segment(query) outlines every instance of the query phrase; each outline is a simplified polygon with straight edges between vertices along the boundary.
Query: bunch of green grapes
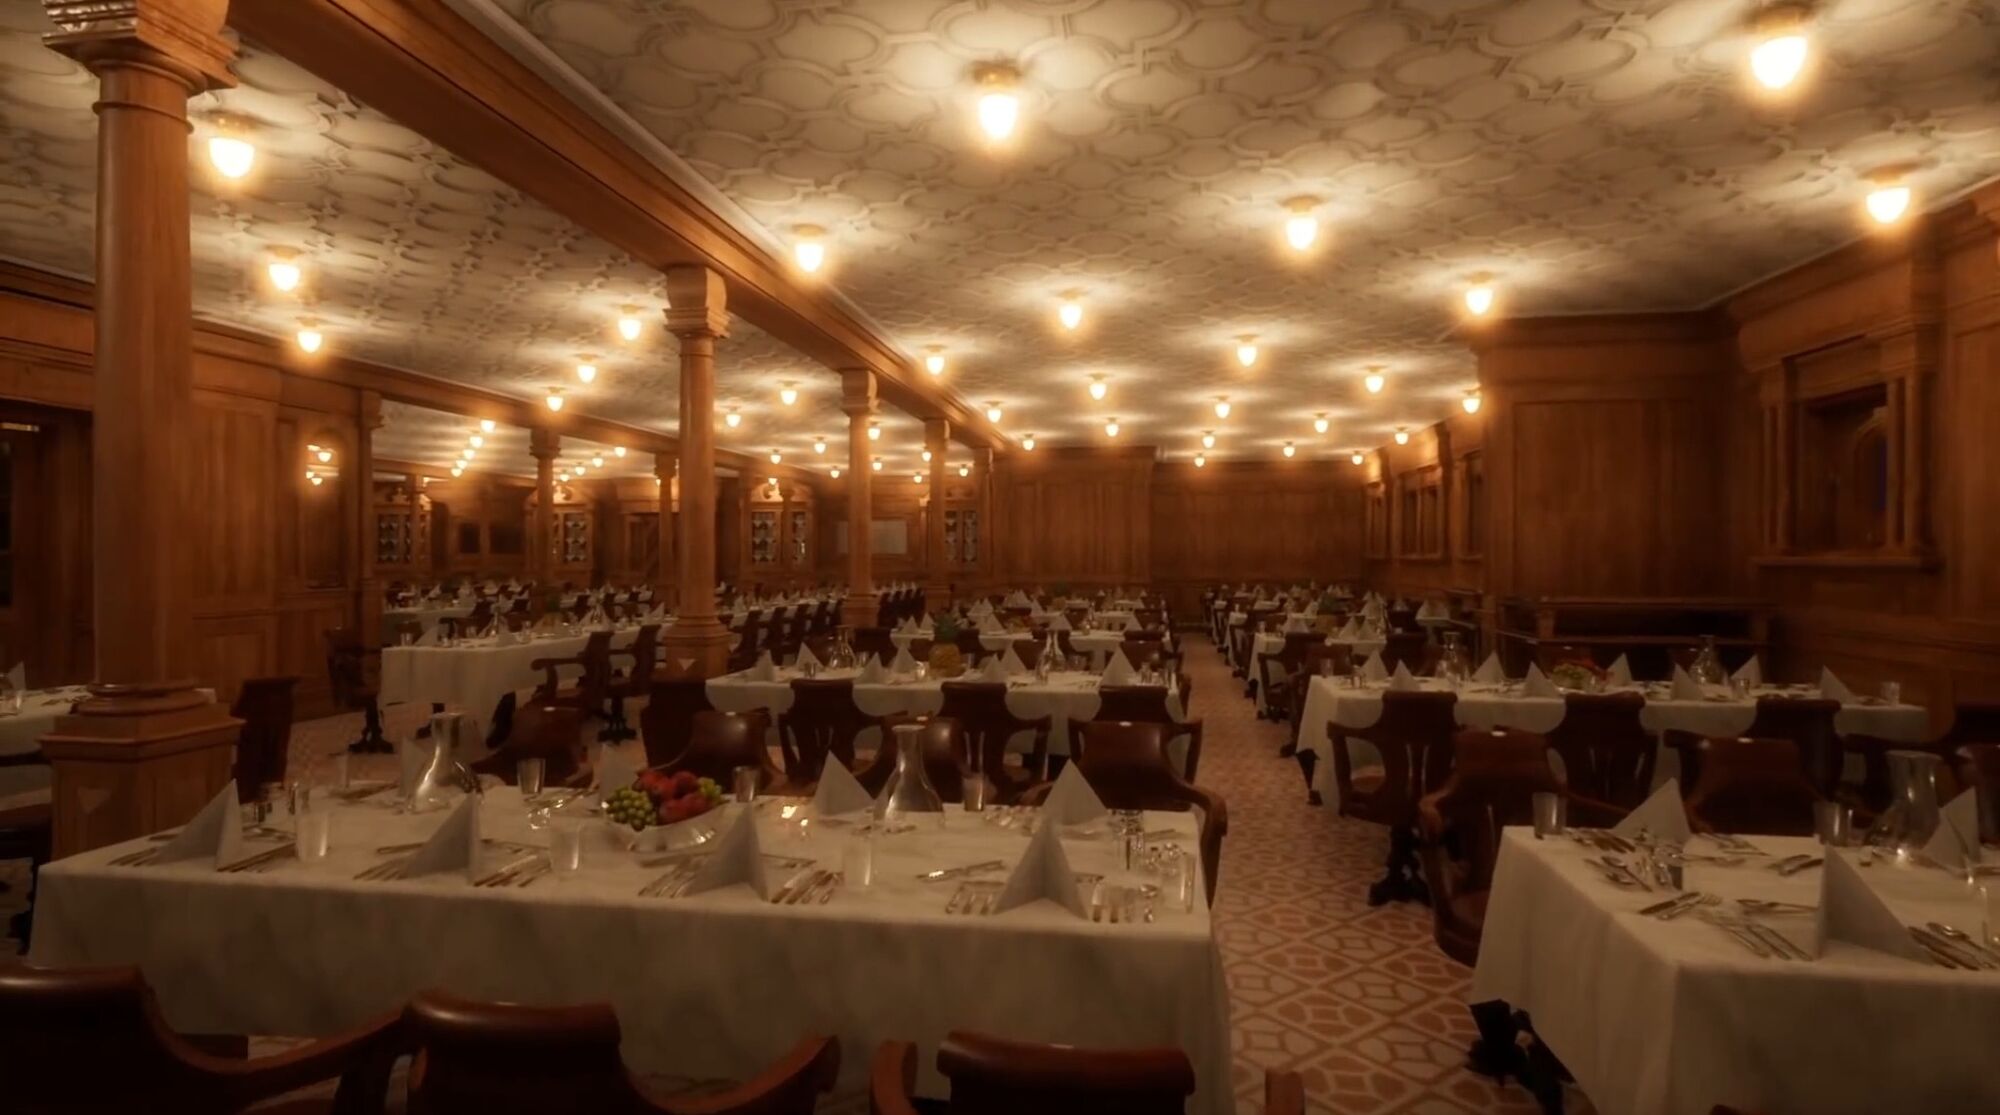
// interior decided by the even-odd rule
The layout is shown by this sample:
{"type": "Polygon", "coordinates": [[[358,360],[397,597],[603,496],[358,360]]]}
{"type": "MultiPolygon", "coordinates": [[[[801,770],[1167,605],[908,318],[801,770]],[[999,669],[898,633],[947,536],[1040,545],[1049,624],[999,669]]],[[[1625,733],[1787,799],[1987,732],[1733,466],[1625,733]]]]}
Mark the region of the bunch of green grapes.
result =
{"type": "Polygon", "coordinates": [[[697,786],[698,790],[712,805],[720,803],[723,795],[720,785],[712,779],[704,777],[698,780],[697,786]]]}
{"type": "Polygon", "coordinates": [[[654,821],[655,807],[650,796],[636,786],[628,786],[612,792],[604,801],[604,814],[614,822],[628,825],[636,830],[644,830],[654,821]]]}

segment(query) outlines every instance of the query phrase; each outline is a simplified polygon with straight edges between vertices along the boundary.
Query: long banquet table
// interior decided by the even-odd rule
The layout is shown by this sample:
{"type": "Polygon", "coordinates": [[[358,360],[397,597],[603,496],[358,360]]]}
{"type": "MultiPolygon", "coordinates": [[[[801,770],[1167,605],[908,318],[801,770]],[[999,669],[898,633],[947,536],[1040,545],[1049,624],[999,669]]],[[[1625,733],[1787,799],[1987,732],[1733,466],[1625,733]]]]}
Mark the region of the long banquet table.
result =
{"type": "MultiPolygon", "coordinates": [[[[1732,696],[1723,686],[1706,686],[1700,700],[1673,699],[1664,682],[1608,688],[1607,692],[1637,692],[1646,698],[1640,721],[1649,732],[1683,731],[1705,736],[1736,737],[1754,721],[1757,697],[1817,695],[1817,690],[1798,687],[1762,687],[1747,697],[1732,696]]],[[[1328,746],[1327,725],[1360,730],[1373,725],[1381,716],[1383,683],[1355,685],[1347,678],[1316,677],[1311,680],[1301,717],[1298,744],[1300,752],[1324,753],[1328,746]]],[[[1470,683],[1460,686],[1454,712],[1459,725],[1479,729],[1508,728],[1545,733],[1560,723],[1566,710],[1563,698],[1526,696],[1519,682],[1491,684],[1470,683]]],[[[1864,733],[1896,741],[1922,741],[1929,729],[1929,711],[1918,705],[1884,703],[1868,697],[1844,704],[1835,717],[1835,729],[1843,734],[1864,733]]],[[[1379,754],[1369,741],[1348,737],[1346,743],[1355,769],[1379,763],[1379,754]]],[[[1338,805],[1332,762],[1319,764],[1316,776],[1322,795],[1338,805]]],[[[1664,747],[1655,766],[1655,780],[1663,781],[1678,771],[1677,754],[1664,747]]],[[[1440,679],[1418,678],[1421,689],[1437,690],[1451,687],[1440,679]]]]}
{"type": "MultiPolygon", "coordinates": [[[[463,642],[453,646],[393,646],[382,649],[380,699],[384,705],[405,702],[430,702],[461,710],[481,724],[504,696],[540,685],[544,675],[531,667],[539,659],[576,657],[588,643],[588,633],[548,637],[535,635],[525,642],[502,646],[492,637],[463,642]]],[[[615,629],[611,641],[614,649],[629,646],[637,635],[637,624],[615,629]]],[[[563,667],[558,674],[566,680],[581,675],[580,667],[563,667]]]]}
{"type": "MultiPolygon", "coordinates": [[[[424,838],[443,814],[408,815],[386,803],[315,804],[335,810],[333,855],[319,866],[289,860],[268,873],[220,874],[199,866],[111,867],[109,861],[146,843],[143,839],[66,858],[42,871],[31,962],[56,966],[136,964],[145,971],[171,1024],[182,1031],[315,1035],[332,1033],[396,1006],[424,988],[531,1003],[612,1002],[619,1014],[627,1060],[640,1070],[703,1079],[752,1075],[809,1032],[839,1037],[845,1081],[861,1082],[876,1044],[889,1038],[919,1042],[925,1092],[942,1092],[931,1065],[943,1034],[964,1027],[1030,1040],[1109,1046],[1175,1045],[1187,1051],[1197,1071],[1196,1109],[1218,1115],[1233,1109],[1227,993],[1209,913],[1197,894],[1191,912],[1162,901],[1154,923],[1092,923],[1044,901],[992,916],[946,915],[954,884],[916,882],[919,872],[995,859],[1018,861],[1027,837],[952,809],[942,827],[877,837],[872,888],[843,887],[826,905],[774,906],[740,886],[680,899],[638,898],[638,890],[661,873],[619,847],[601,821],[586,820],[584,869],[571,878],[544,877],[525,889],[478,889],[457,875],[388,882],[355,881],[379,846],[424,838]]],[[[840,871],[857,830],[815,822],[804,836],[769,800],[756,808],[764,853],[809,858],[840,871]]],[[[1152,881],[1119,868],[1117,845],[1099,826],[1063,840],[1072,868],[1119,884],[1152,881]]],[[[486,837],[546,846],[548,833],[530,830],[518,791],[501,788],[484,795],[479,824],[486,837]]],[[[1147,813],[1142,823],[1192,851],[1198,842],[1193,814],[1147,813]]],[[[727,825],[732,807],[691,824],[727,825]]],[[[494,848],[488,868],[513,858],[494,848]]]]}
{"type": "MultiPolygon", "coordinates": [[[[2000,972],[1946,970],[1836,941],[1814,962],[1759,959],[1718,928],[1690,915],[1665,922],[1636,913],[1663,895],[1615,887],[1583,862],[1593,851],[1566,839],[1535,840],[1528,829],[1508,829],[1503,839],[1468,1002],[1503,1001],[1530,1014],[1536,1030],[1600,1111],[1617,1115],[1706,1115],[1716,1103],[1748,1110],[1870,1115],[1888,1112],[1965,1113],[2000,1111],[2000,1081],[1982,1047],[2000,1028],[2000,972]]],[[[1858,872],[1906,925],[1936,920],[1977,933],[1984,913],[1960,880],[1943,871],[1881,863],[1858,872]]],[[[1689,863],[1685,886],[1729,899],[1753,898],[1815,906],[1821,883],[1818,869],[1783,879],[1751,860],[1736,868],[1689,863]]],[[[1758,919],[1811,953],[1816,938],[1813,914],[1780,914],[1758,919]]],[[[1824,851],[1811,839],[1750,837],[1770,857],[1824,851]]]]}

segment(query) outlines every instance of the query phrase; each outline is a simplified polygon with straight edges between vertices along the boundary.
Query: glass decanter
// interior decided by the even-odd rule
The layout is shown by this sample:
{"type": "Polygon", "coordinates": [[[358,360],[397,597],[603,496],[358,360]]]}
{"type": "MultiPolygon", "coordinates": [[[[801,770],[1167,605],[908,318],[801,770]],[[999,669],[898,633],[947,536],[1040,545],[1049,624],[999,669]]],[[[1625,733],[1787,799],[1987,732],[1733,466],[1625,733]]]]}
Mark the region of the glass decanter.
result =
{"type": "Polygon", "coordinates": [[[1706,635],[1701,637],[1701,645],[1699,651],[1691,662],[1687,671],[1693,680],[1706,684],[1725,684],[1728,676],[1721,663],[1714,636],[1706,635]]]}
{"type": "Polygon", "coordinates": [[[446,808],[451,803],[451,791],[478,793],[480,788],[476,777],[454,757],[458,744],[467,729],[464,713],[440,712],[430,718],[431,751],[424,767],[413,782],[406,804],[407,811],[415,813],[446,808]]]}
{"type": "Polygon", "coordinates": [[[941,797],[929,780],[923,759],[922,727],[913,723],[895,726],[892,731],[896,746],[896,764],[878,800],[877,816],[886,828],[892,829],[900,822],[912,822],[920,814],[935,814],[937,823],[943,824],[943,803],[941,797]]]}
{"type": "Polygon", "coordinates": [[[1885,843],[1895,851],[1900,862],[1925,849],[1941,822],[1937,781],[1941,758],[1931,753],[1908,750],[1889,750],[1884,756],[1892,790],[1890,805],[1877,820],[1870,834],[1871,843],[1885,843]]]}

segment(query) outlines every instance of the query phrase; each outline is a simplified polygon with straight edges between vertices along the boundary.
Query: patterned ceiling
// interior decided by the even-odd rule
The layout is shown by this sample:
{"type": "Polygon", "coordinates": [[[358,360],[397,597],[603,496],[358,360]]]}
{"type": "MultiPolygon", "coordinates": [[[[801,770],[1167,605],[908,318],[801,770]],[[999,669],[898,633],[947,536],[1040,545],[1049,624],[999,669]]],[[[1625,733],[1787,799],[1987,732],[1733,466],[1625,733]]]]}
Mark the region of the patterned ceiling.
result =
{"type": "MultiPolygon", "coordinates": [[[[249,46],[236,64],[240,87],[195,100],[193,217],[195,309],[201,317],[289,338],[303,314],[317,318],[331,352],[538,399],[547,385],[562,385],[574,410],[667,432],[678,426],[675,345],[659,326],[665,292],[658,277],[539,204],[279,58],[249,46]],[[247,121],[260,151],[254,170],[242,183],[221,179],[203,153],[217,113],[247,121]],[[301,253],[306,279],[294,295],[279,295],[261,274],[274,247],[301,253]],[[626,304],[641,305],[644,329],[636,344],[620,340],[614,321],[626,304]],[[594,355],[601,372],[591,386],[577,382],[573,368],[580,354],[594,355]]],[[[38,0],[0,1],[0,256],[82,277],[91,276],[95,191],[95,80],[82,68],[39,44],[49,25],[38,0]]],[[[790,463],[806,462],[814,434],[845,438],[837,379],[739,319],[720,362],[720,401],[743,411],[742,428],[722,431],[723,447],[757,454],[778,447],[790,463]],[[796,379],[802,396],[793,409],[778,403],[779,383],[796,379]]],[[[391,407],[375,446],[381,456],[447,464],[464,437],[441,437],[434,411],[391,407]]],[[[900,414],[884,413],[884,456],[892,467],[912,467],[921,446],[920,424],[900,414]]]]}
{"type": "MultiPolygon", "coordinates": [[[[538,466],[529,452],[529,430],[500,423],[491,433],[482,431],[477,421],[434,409],[385,401],[382,410],[383,425],[372,444],[376,457],[425,465],[448,464],[469,447],[475,452],[468,471],[533,478],[538,466]],[[479,447],[470,446],[469,439],[476,434],[482,439],[479,447]]],[[[584,466],[587,477],[653,477],[655,460],[651,452],[630,452],[620,459],[613,446],[565,437],[557,468],[584,466]]]]}
{"type": "Polygon", "coordinates": [[[1224,449],[1263,456],[1289,438],[1305,449],[1381,444],[1395,426],[1435,420],[1474,380],[1467,352],[1447,339],[1469,274],[1494,273],[1504,314],[1693,308],[1860,235],[1862,181],[1879,165],[1914,160],[1920,207],[2000,173],[2000,7],[1987,0],[1825,0],[1813,20],[1816,63],[1790,98],[1754,96],[1744,73],[1752,0],[453,0],[459,7],[498,8],[775,234],[805,222],[829,229],[828,278],[912,353],[946,345],[952,382],[969,401],[1003,400],[1010,433],[1037,432],[1050,443],[1102,441],[1105,417],[1121,418],[1123,439],[1188,452],[1201,428],[1220,428],[1224,449]],[[1026,103],[1020,133],[994,152],[972,126],[973,67],[998,60],[1019,66],[1026,103]],[[1279,245],[1286,198],[1322,198],[1322,248],[1303,260],[1279,245]],[[1085,291],[1086,325],[1070,335],[1053,324],[1059,292],[1085,291]],[[1248,373],[1232,357],[1238,334],[1259,334],[1264,355],[1248,373]],[[1388,365],[1390,389],[1371,399],[1358,384],[1368,362],[1388,365]],[[1111,377],[1110,399],[1093,404],[1083,390],[1089,373],[1111,377]],[[1207,409],[1225,391],[1238,406],[1227,423],[1207,409]],[[1335,422],[1323,440],[1309,426],[1319,410],[1335,422]]]}

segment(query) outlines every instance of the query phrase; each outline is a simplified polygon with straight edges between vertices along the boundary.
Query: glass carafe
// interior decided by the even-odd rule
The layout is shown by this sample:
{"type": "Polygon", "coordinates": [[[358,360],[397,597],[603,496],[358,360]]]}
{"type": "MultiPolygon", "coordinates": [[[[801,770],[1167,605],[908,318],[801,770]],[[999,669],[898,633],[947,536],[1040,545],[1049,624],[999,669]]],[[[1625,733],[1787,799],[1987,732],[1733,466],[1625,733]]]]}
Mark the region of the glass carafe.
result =
{"type": "Polygon", "coordinates": [[[943,805],[942,798],[929,781],[924,762],[923,726],[911,724],[895,726],[892,731],[896,747],[896,764],[878,800],[877,815],[885,825],[892,826],[900,821],[912,821],[920,814],[936,814],[938,823],[942,823],[943,805]]]}
{"type": "Polygon", "coordinates": [[[1469,673],[1469,665],[1457,632],[1443,632],[1440,637],[1442,644],[1442,649],[1437,671],[1438,676],[1455,683],[1465,681],[1469,673]]]}
{"type": "Polygon", "coordinates": [[[478,793],[479,787],[476,777],[454,757],[458,744],[466,732],[465,714],[454,712],[439,712],[430,719],[431,751],[427,761],[412,785],[406,805],[409,812],[422,812],[446,808],[450,803],[452,791],[478,793]]]}
{"type": "Polygon", "coordinates": [[[1937,779],[1941,758],[1931,753],[1907,750],[1890,750],[1884,754],[1892,790],[1891,803],[1878,820],[1871,836],[1875,841],[1890,844],[1902,859],[1921,851],[1938,828],[1940,821],[1937,779]]]}
{"type": "Polygon", "coordinates": [[[1727,680],[1727,674],[1721,663],[1714,636],[1702,636],[1700,648],[1689,667],[1688,672],[1692,679],[1698,682],[1708,684],[1724,684],[1727,680]]]}

